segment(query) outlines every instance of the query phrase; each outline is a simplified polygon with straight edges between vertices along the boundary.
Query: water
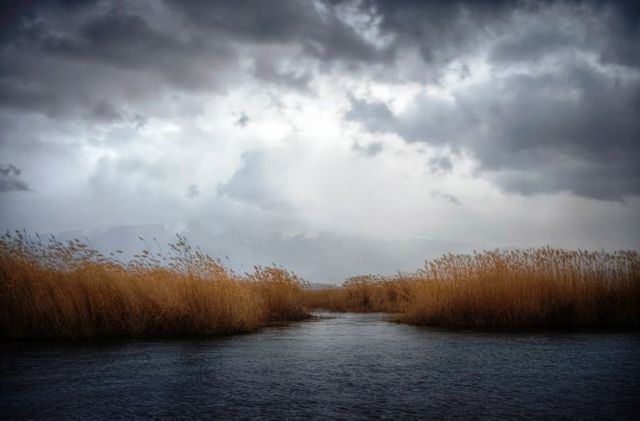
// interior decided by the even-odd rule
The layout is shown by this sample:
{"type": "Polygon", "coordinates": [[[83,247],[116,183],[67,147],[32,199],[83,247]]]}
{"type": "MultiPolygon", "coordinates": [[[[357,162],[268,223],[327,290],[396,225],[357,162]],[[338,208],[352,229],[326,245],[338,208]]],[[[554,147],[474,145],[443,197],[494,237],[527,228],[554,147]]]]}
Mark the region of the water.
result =
{"type": "Polygon", "coordinates": [[[638,418],[640,414],[640,332],[540,333],[487,333],[438,330],[412,327],[388,322],[383,315],[336,314],[334,318],[297,323],[287,327],[265,329],[258,333],[225,338],[94,342],[3,343],[0,347],[0,417],[113,419],[137,417],[172,418],[178,417],[264,419],[345,419],[558,417],[581,418],[638,418]]]}

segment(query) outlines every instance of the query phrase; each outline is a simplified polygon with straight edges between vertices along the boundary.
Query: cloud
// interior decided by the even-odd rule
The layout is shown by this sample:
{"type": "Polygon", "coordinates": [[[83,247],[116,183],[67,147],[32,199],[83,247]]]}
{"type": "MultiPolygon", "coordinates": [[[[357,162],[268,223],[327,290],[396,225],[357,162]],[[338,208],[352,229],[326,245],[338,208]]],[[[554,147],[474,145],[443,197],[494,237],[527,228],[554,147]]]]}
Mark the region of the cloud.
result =
{"type": "Polygon", "coordinates": [[[217,191],[219,197],[226,197],[269,211],[291,211],[291,205],[283,196],[286,185],[272,176],[274,167],[271,166],[272,162],[269,161],[269,156],[263,152],[257,151],[244,153],[242,157],[242,162],[240,166],[228,181],[219,185],[217,191]]]}
{"type": "Polygon", "coordinates": [[[441,201],[456,205],[461,205],[461,201],[454,195],[435,190],[430,193],[431,197],[435,200],[441,201]]]}
{"type": "Polygon", "coordinates": [[[378,18],[380,33],[392,36],[393,42],[390,48],[395,55],[412,46],[417,48],[425,64],[441,66],[454,60],[496,37],[503,39],[494,53],[494,59],[511,61],[522,59],[531,60],[555,50],[566,48],[571,50],[585,42],[597,50],[600,61],[624,65],[637,69],[640,64],[640,52],[637,46],[640,41],[640,6],[634,0],[622,0],[611,2],[600,2],[592,0],[538,1],[505,0],[486,2],[467,0],[442,1],[436,0],[400,0],[391,2],[382,0],[365,0],[360,3],[361,10],[378,18]],[[514,21],[521,27],[513,26],[514,21]],[[522,28],[528,33],[520,33],[522,28]]]}
{"type": "Polygon", "coordinates": [[[362,154],[366,156],[371,157],[377,155],[383,151],[383,144],[380,142],[374,142],[370,143],[365,146],[363,146],[356,142],[353,145],[351,149],[362,154]]]}
{"type": "Polygon", "coordinates": [[[198,187],[196,184],[192,184],[188,187],[187,192],[187,197],[191,198],[189,199],[194,199],[198,197],[200,194],[200,192],[198,187]]]}
{"type": "Polygon", "coordinates": [[[415,99],[409,108],[405,110],[398,116],[393,113],[386,103],[374,100],[351,99],[351,108],[345,114],[345,120],[357,122],[365,127],[369,131],[376,133],[395,133],[408,142],[427,142],[433,145],[440,145],[447,144],[460,129],[460,120],[465,118],[464,111],[445,101],[427,96],[422,96],[415,99]]]}
{"type": "Polygon", "coordinates": [[[310,6],[294,1],[281,1],[271,4],[241,1],[169,1],[133,6],[115,5],[108,1],[70,2],[53,1],[16,7],[0,38],[0,106],[47,113],[54,116],[101,104],[129,102],[158,97],[160,87],[202,93],[223,92],[251,77],[263,82],[300,91],[309,91],[311,83],[318,73],[356,70],[378,76],[393,74],[423,82],[436,82],[452,61],[460,61],[463,76],[469,65],[464,59],[495,41],[491,54],[493,62],[507,65],[525,60],[533,61],[554,51],[593,48],[602,62],[622,64],[638,69],[640,54],[634,46],[640,41],[637,6],[632,2],[617,2],[605,5],[589,1],[543,2],[500,1],[488,3],[469,1],[319,1],[310,6]],[[422,60],[408,74],[401,59],[415,48],[422,60]],[[249,62],[249,75],[245,74],[244,62],[249,62]],[[556,20],[547,18],[552,12],[556,20]]]}
{"type": "MultiPolygon", "coordinates": [[[[640,195],[640,172],[636,164],[640,159],[640,118],[640,80],[621,81],[583,62],[568,66],[561,73],[523,76],[516,75],[479,85],[456,96],[456,106],[420,97],[407,109],[393,116],[384,104],[355,102],[346,118],[358,121],[370,131],[395,133],[408,142],[424,142],[437,147],[446,146],[470,150],[479,162],[479,170],[506,190],[526,194],[567,191],[582,196],[616,201],[624,195],[640,195]]],[[[440,168],[447,169],[447,162],[442,160],[440,168]]]]}
{"type": "Polygon", "coordinates": [[[46,114],[53,117],[74,116],[82,109],[95,109],[94,118],[114,120],[116,113],[107,110],[108,104],[134,104],[146,101],[156,101],[164,93],[178,91],[197,93],[222,93],[252,77],[259,81],[307,92],[314,73],[300,63],[316,62],[312,69],[330,71],[334,64],[358,66],[389,60],[388,54],[361,34],[341,12],[348,5],[322,1],[309,5],[294,1],[281,1],[271,4],[241,1],[170,1],[131,5],[123,5],[108,1],[68,2],[52,1],[13,7],[0,39],[0,107],[46,114]]]}
{"type": "Polygon", "coordinates": [[[345,113],[345,119],[352,121],[356,121],[364,125],[370,132],[385,132],[397,130],[397,124],[394,115],[384,102],[360,100],[355,98],[351,98],[351,105],[350,110],[345,113]]]}
{"type": "Polygon", "coordinates": [[[208,42],[193,33],[176,33],[160,26],[153,27],[150,14],[144,14],[113,7],[105,13],[100,13],[98,7],[93,7],[93,13],[88,20],[85,14],[79,18],[75,30],[70,30],[52,25],[43,29],[38,28],[38,33],[34,34],[35,40],[33,47],[50,56],[100,64],[128,71],[142,71],[159,77],[165,82],[187,89],[194,89],[211,83],[213,75],[212,69],[220,68],[219,64],[234,60],[234,52],[220,43],[208,42]]]}
{"type": "Polygon", "coordinates": [[[107,102],[103,101],[98,101],[95,105],[92,110],[93,116],[97,118],[106,122],[112,122],[122,120],[123,117],[119,111],[115,109],[112,105],[107,102]]]}
{"type": "Polygon", "coordinates": [[[601,6],[607,9],[608,23],[606,35],[606,43],[600,54],[601,60],[606,63],[614,63],[630,67],[636,69],[640,68],[640,52],[637,46],[640,42],[640,6],[637,1],[629,0],[622,0],[601,6]]]}
{"type": "Polygon", "coordinates": [[[518,29],[523,32],[517,34],[502,38],[493,47],[491,53],[491,61],[495,63],[514,64],[519,64],[523,62],[535,63],[537,61],[546,57],[551,53],[561,53],[564,51],[573,49],[577,46],[583,48],[586,41],[586,34],[579,35],[566,28],[559,27],[550,23],[548,27],[539,28],[539,25],[529,30],[518,29]]]}
{"type": "Polygon", "coordinates": [[[234,124],[235,125],[240,127],[244,127],[247,125],[250,120],[248,116],[243,112],[242,112],[237,119],[234,124]]]}
{"type": "Polygon", "coordinates": [[[286,0],[273,3],[255,2],[248,0],[230,2],[222,1],[179,1],[171,2],[186,18],[192,25],[216,35],[246,43],[262,45],[283,44],[298,46],[308,55],[329,62],[340,60],[356,62],[375,62],[385,59],[385,52],[369,42],[347,21],[341,17],[338,10],[344,2],[321,1],[311,5],[292,0],[286,0]]]}
{"type": "Polygon", "coordinates": [[[441,156],[437,157],[431,158],[428,162],[429,169],[434,173],[440,172],[444,172],[444,173],[452,171],[453,167],[453,162],[449,156],[441,156]]]}
{"type": "MultiPolygon", "coordinates": [[[[266,233],[404,236],[435,235],[450,239],[471,236],[480,243],[547,243],[637,246],[637,214],[639,193],[640,38],[637,2],[581,0],[508,0],[496,2],[415,0],[219,1],[172,1],[136,2],[51,0],[43,2],[12,2],[0,28],[0,154],[6,162],[19,163],[30,185],[38,187],[33,194],[6,194],[0,202],[0,220],[5,225],[67,227],[189,220],[212,222],[220,230],[233,226],[266,233]]],[[[1,189],[29,189],[22,177],[6,165],[1,189]]]]}
{"type": "MultiPolygon", "coordinates": [[[[414,48],[418,50],[423,66],[435,72],[436,76],[440,74],[441,67],[463,54],[477,47],[478,41],[486,36],[486,28],[497,27],[522,3],[510,0],[489,2],[464,1],[412,0],[389,1],[379,0],[366,0],[361,3],[361,8],[379,19],[379,31],[393,40],[389,48],[396,58],[405,51],[414,48]]],[[[435,74],[423,70],[423,75],[429,76],[435,74]]]]}
{"type": "MultiPolygon", "coordinates": [[[[404,106],[391,109],[390,102],[366,96],[353,98],[344,119],[356,122],[373,134],[392,133],[409,143],[425,143],[437,148],[449,148],[454,154],[469,151],[477,162],[477,175],[492,181],[505,191],[527,195],[566,192],[579,196],[604,200],[622,200],[625,196],[640,195],[640,171],[635,163],[640,160],[640,67],[640,48],[628,49],[629,40],[636,40],[639,30],[638,8],[626,2],[607,4],[585,1],[579,2],[504,3],[494,12],[463,2],[451,2],[441,8],[425,1],[426,7],[434,13],[427,21],[444,22],[444,18],[479,17],[468,27],[434,25],[436,30],[448,33],[462,31],[457,46],[458,58],[465,57],[468,30],[477,32],[476,45],[486,68],[468,67],[471,74],[458,89],[453,82],[442,81],[441,86],[448,91],[446,95],[435,95],[424,89],[404,106]],[[492,23],[492,31],[480,32],[476,26],[479,22],[492,23]]],[[[437,52],[440,47],[431,43],[426,35],[431,31],[415,21],[416,10],[409,16],[401,13],[402,6],[377,5],[384,17],[382,26],[407,38],[414,34],[414,42],[425,42],[422,47],[437,52]]],[[[442,49],[446,50],[449,37],[445,36],[442,49]]]]}
{"type": "Polygon", "coordinates": [[[292,89],[308,93],[310,90],[309,85],[313,77],[309,73],[304,71],[294,72],[279,68],[277,64],[270,59],[263,58],[256,60],[253,74],[258,79],[265,82],[292,89]]]}
{"type": "Polygon", "coordinates": [[[6,165],[0,165],[0,192],[19,191],[30,191],[29,185],[19,178],[21,174],[21,170],[12,164],[6,165]]]}

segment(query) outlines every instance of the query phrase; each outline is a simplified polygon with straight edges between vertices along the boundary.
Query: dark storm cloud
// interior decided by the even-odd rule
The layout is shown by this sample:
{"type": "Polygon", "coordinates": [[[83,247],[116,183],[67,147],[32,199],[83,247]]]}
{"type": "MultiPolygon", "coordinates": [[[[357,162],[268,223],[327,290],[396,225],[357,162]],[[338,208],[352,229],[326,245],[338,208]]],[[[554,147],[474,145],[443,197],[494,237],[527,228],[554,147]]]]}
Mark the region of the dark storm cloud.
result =
{"type": "Polygon", "coordinates": [[[303,58],[313,59],[327,66],[339,61],[355,64],[383,61],[389,57],[385,52],[369,43],[349,24],[339,17],[333,4],[290,1],[267,2],[243,1],[177,1],[159,2],[149,5],[109,2],[73,2],[73,8],[65,2],[52,2],[16,4],[3,17],[6,23],[0,38],[0,106],[40,112],[58,116],[68,110],[75,112],[78,107],[92,107],[94,102],[109,94],[120,101],[131,101],[133,96],[141,97],[158,95],[158,86],[200,92],[223,91],[242,79],[236,80],[240,57],[254,61],[254,78],[286,88],[306,90],[312,77],[308,72],[280,68],[280,64],[285,58],[296,62],[303,58]],[[277,53],[260,51],[271,46],[281,46],[277,53]]]}
{"type": "Polygon", "coordinates": [[[387,53],[370,44],[336,14],[336,2],[303,2],[295,0],[282,0],[274,2],[266,2],[247,0],[231,1],[220,0],[214,1],[178,1],[170,3],[183,12],[189,22],[198,27],[230,38],[254,44],[292,44],[301,46],[307,54],[325,61],[342,60],[361,62],[373,62],[385,59],[387,53]]]}
{"type": "Polygon", "coordinates": [[[640,67],[640,32],[640,2],[633,0],[611,2],[609,12],[610,19],[609,34],[606,47],[602,52],[601,57],[604,62],[611,62],[636,68],[640,67]]]}
{"type": "Polygon", "coordinates": [[[563,50],[570,50],[583,43],[584,41],[580,39],[576,39],[572,34],[559,28],[550,27],[530,32],[521,33],[515,36],[504,39],[493,48],[491,58],[494,63],[501,63],[506,64],[524,62],[533,63],[542,58],[550,53],[556,53],[563,50]]]}
{"type": "MultiPolygon", "coordinates": [[[[100,81],[106,79],[106,89],[120,81],[122,91],[131,84],[150,95],[157,92],[157,84],[152,81],[141,87],[131,72],[147,76],[181,89],[194,90],[225,90],[230,82],[223,76],[238,66],[238,46],[250,46],[255,50],[242,53],[244,58],[255,59],[255,78],[289,88],[306,89],[312,77],[307,71],[294,72],[278,67],[283,58],[298,61],[302,58],[316,59],[325,66],[334,63],[346,63],[346,67],[370,64],[393,66],[393,58],[410,47],[418,48],[425,65],[435,71],[461,55],[476,48],[485,37],[507,35],[515,29],[508,25],[510,18],[518,13],[532,13],[559,3],[577,9],[586,16],[604,19],[607,30],[596,41],[602,61],[634,66],[640,64],[638,6],[633,2],[618,2],[603,4],[594,1],[530,2],[507,0],[495,2],[456,1],[382,1],[378,0],[301,2],[292,0],[273,2],[245,1],[169,1],[135,6],[107,1],[22,3],[10,1],[3,12],[4,25],[0,40],[0,105],[50,112],[94,97],[87,87],[100,91],[100,81]],[[389,36],[391,41],[384,47],[374,45],[340,13],[351,6],[367,19],[365,25],[373,26],[377,21],[380,34],[389,36]],[[275,45],[293,48],[276,54],[257,54],[255,49],[275,45]],[[84,89],[84,95],[73,94],[74,82],[84,89]]],[[[494,51],[495,60],[512,61],[522,57],[533,59],[550,48],[570,48],[582,40],[574,39],[569,31],[541,31],[505,39],[494,51]]]]}
{"type": "Polygon", "coordinates": [[[310,74],[305,72],[297,74],[280,69],[277,68],[277,63],[273,63],[271,60],[261,59],[255,61],[254,76],[258,79],[265,82],[300,91],[309,91],[309,84],[312,78],[310,74]]]}
{"type": "Polygon", "coordinates": [[[443,1],[427,0],[423,1],[409,0],[390,1],[378,0],[367,0],[362,3],[363,8],[371,11],[381,17],[381,30],[395,36],[397,44],[408,43],[418,46],[422,57],[425,61],[446,60],[450,54],[457,54],[459,49],[466,46],[473,36],[477,35],[478,28],[492,24],[510,10],[507,5],[516,5],[516,1],[497,1],[487,2],[465,1],[443,1]]]}
{"type": "Polygon", "coordinates": [[[182,32],[159,25],[149,11],[129,9],[107,2],[86,2],[71,9],[57,2],[45,2],[23,7],[24,12],[12,18],[0,42],[0,106],[40,112],[53,116],[76,115],[83,109],[100,107],[93,116],[100,120],[108,114],[116,116],[99,103],[118,102],[122,105],[160,94],[167,86],[185,90],[220,89],[225,69],[235,62],[236,54],[227,43],[211,41],[196,32],[182,32]]]}
{"type": "Polygon", "coordinates": [[[12,164],[6,165],[0,165],[0,192],[17,191],[29,191],[30,189],[27,183],[19,178],[21,174],[21,170],[12,164]]]}
{"type": "Polygon", "coordinates": [[[352,99],[350,110],[345,113],[345,120],[359,122],[370,131],[376,133],[395,133],[408,142],[422,141],[435,145],[442,145],[450,142],[453,135],[457,133],[463,118],[461,110],[454,106],[445,102],[422,96],[413,103],[411,108],[400,116],[396,116],[385,103],[377,101],[371,101],[352,99]]]}
{"type": "MultiPolygon", "coordinates": [[[[221,75],[238,64],[237,46],[292,46],[294,50],[273,55],[258,54],[255,58],[255,78],[291,88],[306,89],[312,76],[308,73],[286,71],[278,67],[282,54],[293,60],[305,57],[317,59],[324,64],[343,62],[351,65],[381,63],[391,66],[397,53],[411,47],[417,47],[426,65],[441,66],[476,46],[481,37],[511,30],[505,23],[517,10],[534,11],[552,2],[395,1],[327,2],[306,3],[292,0],[272,2],[240,1],[171,1],[154,4],[167,15],[158,19],[156,11],[108,2],[47,2],[27,4],[14,3],[4,12],[5,28],[0,39],[3,63],[0,67],[0,103],[21,108],[63,107],[74,77],[51,84],[58,72],[37,71],[32,68],[62,67],[66,73],[75,71],[64,66],[67,61],[89,63],[106,68],[146,74],[183,89],[224,89],[227,83],[221,75]],[[384,47],[375,46],[340,16],[340,10],[354,4],[371,25],[378,19],[381,34],[391,36],[391,43],[384,47]]],[[[626,2],[603,5],[593,2],[567,2],[582,7],[589,7],[606,17],[610,30],[605,34],[603,60],[637,65],[639,33],[637,21],[638,7],[626,2]]],[[[531,57],[548,47],[572,46],[571,33],[557,34],[543,31],[536,34],[525,34],[522,39],[506,39],[495,51],[495,59],[510,60],[516,55],[531,57]]],[[[75,65],[77,78],[85,78],[90,70],[75,65]]],[[[81,101],[76,95],[70,100],[81,101]]]]}
{"type": "Polygon", "coordinates": [[[98,101],[93,108],[92,111],[93,116],[101,120],[109,122],[121,120],[123,117],[119,111],[115,109],[113,105],[105,101],[98,101]]]}
{"type": "MultiPolygon", "coordinates": [[[[538,1],[502,0],[487,2],[468,0],[398,0],[394,1],[376,0],[365,0],[360,3],[362,11],[380,17],[380,31],[394,36],[393,50],[397,51],[408,46],[416,46],[426,63],[445,63],[458,57],[461,53],[477,46],[482,37],[507,35],[508,39],[515,28],[509,26],[509,20],[515,16],[525,14],[535,15],[551,7],[558,7],[558,13],[583,15],[583,25],[594,25],[593,20],[602,20],[606,31],[591,40],[601,46],[600,56],[602,60],[637,68],[640,62],[640,3],[634,0],[623,0],[604,2],[593,0],[538,1]]],[[[545,48],[555,49],[575,45],[572,39],[571,28],[557,28],[551,28],[551,33],[545,32],[532,33],[521,39],[508,40],[501,46],[503,58],[510,55],[531,58],[542,53],[545,48]]]]}
{"type": "MultiPolygon", "coordinates": [[[[470,39],[466,36],[474,27],[448,28],[444,21],[454,22],[462,16],[478,16],[474,24],[493,22],[496,41],[487,40],[490,63],[497,72],[512,68],[518,70],[494,78],[489,82],[477,84],[457,93],[452,102],[422,95],[396,116],[385,103],[354,98],[345,118],[359,123],[372,132],[395,133],[408,142],[425,142],[438,147],[446,146],[455,152],[463,148],[470,150],[479,161],[481,173],[490,178],[507,191],[529,194],[567,191],[580,196],[619,201],[624,195],[640,195],[640,141],[640,37],[639,6],[631,2],[553,2],[527,3],[504,2],[493,12],[473,3],[451,2],[434,6],[432,2],[418,2],[433,13],[425,20],[434,24],[434,31],[440,31],[454,38],[457,51],[462,52],[470,39]],[[613,63],[626,67],[624,77],[614,69],[604,68],[579,55],[595,56],[603,66],[613,63]],[[563,25],[544,17],[545,8],[555,7],[554,19],[563,19],[563,25]],[[546,60],[551,63],[545,71],[519,65],[538,66],[546,60]],[[509,16],[515,16],[518,11],[519,26],[509,22],[509,16]]],[[[434,51],[429,34],[415,11],[407,13],[402,2],[382,2],[376,6],[384,17],[382,26],[408,39],[412,37],[422,50],[434,51]]],[[[447,59],[445,46],[440,54],[423,54],[424,60],[447,59]]],[[[475,31],[482,37],[485,31],[475,31]]]]}
{"type": "Polygon", "coordinates": [[[82,23],[76,32],[63,36],[48,34],[41,40],[41,48],[44,54],[67,57],[78,60],[101,63],[125,70],[142,71],[157,75],[165,81],[186,89],[196,89],[212,83],[211,71],[217,67],[216,62],[231,62],[236,56],[225,44],[209,42],[204,38],[192,33],[178,34],[162,29],[153,29],[143,16],[127,12],[113,10],[103,15],[100,15],[82,23]]]}
{"type": "MultiPolygon", "coordinates": [[[[502,174],[497,180],[509,190],[525,193],[550,192],[568,190],[578,195],[602,199],[618,199],[625,195],[640,195],[640,171],[636,163],[640,161],[640,101],[640,80],[623,82],[607,76],[586,65],[581,68],[570,68],[563,74],[552,77],[516,78],[508,80],[477,117],[489,130],[473,148],[486,170],[517,170],[517,176],[505,179],[502,174]],[[572,91],[572,95],[558,95],[563,92],[572,91]]],[[[477,100],[468,106],[481,107],[477,100]]]]}
{"type": "MultiPolygon", "coordinates": [[[[538,1],[503,0],[498,2],[410,0],[316,1],[175,1],[148,3],[89,2],[6,2],[2,9],[0,31],[0,107],[70,118],[86,115],[105,125],[133,118],[140,127],[148,117],[135,113],[137,101],[158,99],[165,90],[195,94],[227,91],[250,78],[282,89],[311,95],[316,72],[344,71],[371,72],[373,83],[377,74],[401,74],[400,56],[415,49],[421,60],[403,81],[442,83],[439,77],[455,60],[463,80],[475,70],[464,60],[467,54],[486,54],[491,72],[524,68],[492,79],[490,83],[472,85],[449,102],[419,95],[414,103],[397,115],[384,103],[353,97],[345,119],[358,122],[374,133],[395,133],[408,142],[425,142],[455,153],[469,149],[478,160],[481,173],[508,191],[526,194],[566,191],[586,197],[611,199],[640,194],[640,172],[636,169],[640,156],[640,8],[637,1],[599,2],[594,0],[538,1]],[[387,41],[378,44],[364,33],[373,28],[387,41]],[[531,73],[527,69],[548,64],[548,70],[531,73]],[[241,62],[249,62],[247,74],[242,74],[241,62]],[[358,25],[348,17],[357,11],[358,25]],[[304,66],[309,60],[317,66],[304,66]]],[[[262,192],[248,180],[259,175],[260,159],[248,157],[243,168],[219,192],[249,200],[263,201],[262,192]]],[[[433,171],[451,171],[451,160],[445,156],[427,164],[433,171]]],[[[371,156],[381,152],[381,144],[374,142],[359,151],[371,156]]],[[[241,127],[248,121],[241,116],[237,122],[241,127]]]]}
{"type": "Polygon", "coordinates": [[[626,195],[640,195],[640,171],[637,164],[640,160],[640,80],[624,82],[611,77],[586,63],[574,63],[561,73],[532,76],[514,75],[494,83],[478,86],[458,95],[454,104],[444,101],[440,102],[425,98],[418,98],[410,108],[395,116],[383,103],[355,100],[345,117],[359,122],[372,132],[394,132],[408,142],[425,142],[435,146],[449,146],[455,151],[464,148],[472,151],[479,162],[480,169],[506,190],[526,194],[566,191],[585,197],[617,200],[626,195]]]}

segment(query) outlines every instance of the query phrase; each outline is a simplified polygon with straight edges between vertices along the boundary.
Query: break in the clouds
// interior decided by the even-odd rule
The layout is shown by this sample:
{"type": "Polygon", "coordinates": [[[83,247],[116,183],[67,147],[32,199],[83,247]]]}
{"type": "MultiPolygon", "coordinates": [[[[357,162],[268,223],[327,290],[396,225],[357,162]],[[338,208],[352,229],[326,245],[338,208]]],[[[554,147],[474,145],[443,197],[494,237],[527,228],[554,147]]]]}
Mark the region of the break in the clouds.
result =
{"type": "MultiPolygon", "coordinates": [[[[278,263],[305,266],[316,257],[295,252],[290,259],[275,249],[290,239],[324,242],[329,238],[357,238],[379,251],[394,241],[425,238],[491,247],[551,244],[572,247],[639,248],[640,174],[640,12],[637,2],[561,1],[278,1],[80,1],[4,2],[0,18],[0,90],[1,216],[2,227],[54,232],[103,226],[198,223],[215,232],[246,232],[247,242],[265,244],[264,258],[278,258],[278,263]],[[279,241],[255,240],[260,234],[279,241]]],[[[357,261],[363,254],[352,251],[354,241],[335,241],[333,248],[357,261]]],[[[422,249],[407,251],[408,255],[430,254],[425,242],[422,249]]],[[[388,271],[406,268],[390,257],[388,271]]],[[[345,276],[362,266],[356,263],[343,269],[345,276]]],[[[236,261],[256,257],[239,251],[236,261]]]]}

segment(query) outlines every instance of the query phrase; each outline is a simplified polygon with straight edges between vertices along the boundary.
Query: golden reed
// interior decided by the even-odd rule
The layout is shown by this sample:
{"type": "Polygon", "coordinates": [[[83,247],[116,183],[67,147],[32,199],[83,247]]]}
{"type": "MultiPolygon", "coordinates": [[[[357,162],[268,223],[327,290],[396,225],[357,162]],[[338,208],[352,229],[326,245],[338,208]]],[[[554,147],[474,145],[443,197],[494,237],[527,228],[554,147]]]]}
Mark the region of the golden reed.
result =
{"type": "Polygon", "coordinates": [[[398,313],[397,320],[409,324],[454,327],[527,328],[548,327],[583,327],[638,326],[640,321],[640,260],[638,252],[568,251],[548,248],[501,251],[487,251],[470,255],[447,255],[426,263],[425,268],[414,275],[401,274],[387,278],[375,276],[361,276],[349,279],[341,288],[305,292],[308,306],[340,311],[368,311],[398,313]]]}
{"type": "Polygon", "coordinates": [[[165,256],[151,252],[148,248],[127,264],[106,257],[76,239],[63,244],[53,238],[47,241],[29,239],[25,233],[4,234],[0,242],[0,338],[84,338],[109,336],[204,335],[254,331],[268,323],[302,319],[307,316],[302,304],[304,283],[292,273],[276,267],[256,267],[253,274],[238,276],[198,250],[191,247],[182,236],[171,247],[171,255],[165,256]]]}
{"type": "Polygon", "coordinates": [[[33,240],[21,231],[0,237],[0,338],[83,338],[113,336],[161,336],[222,334],[253,331],[269,323],[299,320],[308,317],[308,309],[395,313],[398,321],[417,325],[510,328],[638,326],[640,321],[640,258],[637,252],[567,251],[549,248],[503,251],[487,251],[470,255],[447,255],[429,262],[417,273],[385,277],[368,275],[349,278],[341,288],[310,290],[307,284],[291,272],[275,267],[255,267],[254,272],[240,276],[188,244],[180,235],[167,256],[152,252],[148,246],[130,262],[122,263],[113,256],[104,256],[78,240],[61,243],[54,238],[44,241],[37,236],[33,240]]]}

